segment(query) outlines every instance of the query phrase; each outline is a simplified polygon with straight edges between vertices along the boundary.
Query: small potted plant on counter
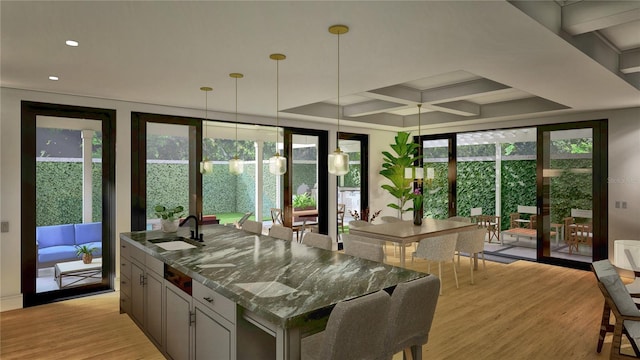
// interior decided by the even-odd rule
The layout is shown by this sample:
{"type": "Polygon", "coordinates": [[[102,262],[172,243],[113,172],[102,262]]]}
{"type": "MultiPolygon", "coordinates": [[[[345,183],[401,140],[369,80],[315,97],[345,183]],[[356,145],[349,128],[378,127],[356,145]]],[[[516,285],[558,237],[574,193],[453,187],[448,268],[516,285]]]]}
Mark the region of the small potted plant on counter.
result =
{"type": "Polygon", "coordinates": [[[177,206],[173,208],[168,208],[162,205],[156,205],[154,209],[156,214],[161,220],[161,225],[162,231],[167,233],[176,232],[178,228],[179,224],[179,218],[184,215],[184,206],[177,206]]]}
{"type": "Polygon", "coordinates": [[[93,256],[93,252],[97,249],[94,247],[90,247],[87,245],[79,245],[81,246],[76,246],[76,252],[78,257],[82,258],[83,263],[85,264],[89,264],[92,262],[93,256]]]}

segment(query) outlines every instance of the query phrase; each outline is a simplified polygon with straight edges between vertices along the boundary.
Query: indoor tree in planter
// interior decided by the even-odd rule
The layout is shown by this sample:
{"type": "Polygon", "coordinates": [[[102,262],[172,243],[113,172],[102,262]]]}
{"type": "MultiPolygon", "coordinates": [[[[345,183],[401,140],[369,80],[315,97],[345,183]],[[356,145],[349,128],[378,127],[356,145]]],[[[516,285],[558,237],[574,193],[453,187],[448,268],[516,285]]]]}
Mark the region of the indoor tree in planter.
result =
{"type": "Polygon", "coordinates": [[[398,203],[389,203],[387,206],[400,211],[401,217],[405,212],[413,210],[411,208],[404,208],[408,201],[414,198],[411,188],[412,179],[405,179],[404,174],[405,168],[409,168],[413,167],[413,162],[419,158],[415,156],[417,152],[419,145],[412,142],[408,143],[410,134],[406,132],[399,132],[395,138],[395,143],[390,145],[395,154],[385,151],[382,152],[384,157],[383,168],[379,173],[386,178],[392,183],[380,186],[394,197],[398,199],[398,203]]]}

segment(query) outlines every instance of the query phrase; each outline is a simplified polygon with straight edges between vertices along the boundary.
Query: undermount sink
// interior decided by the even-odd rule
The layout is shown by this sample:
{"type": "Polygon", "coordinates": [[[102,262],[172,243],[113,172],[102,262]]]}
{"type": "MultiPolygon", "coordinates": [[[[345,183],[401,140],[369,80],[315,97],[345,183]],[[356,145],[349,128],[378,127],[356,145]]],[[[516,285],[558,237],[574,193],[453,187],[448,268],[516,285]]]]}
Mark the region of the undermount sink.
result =
{"type": "Polygon", "coordinates": [[[146,240],[166,250],[181,250],[195,248],[204,246],[204,244],[188,238],[177,236],[169,237],[157,239],[152,239],[146,240]]]}

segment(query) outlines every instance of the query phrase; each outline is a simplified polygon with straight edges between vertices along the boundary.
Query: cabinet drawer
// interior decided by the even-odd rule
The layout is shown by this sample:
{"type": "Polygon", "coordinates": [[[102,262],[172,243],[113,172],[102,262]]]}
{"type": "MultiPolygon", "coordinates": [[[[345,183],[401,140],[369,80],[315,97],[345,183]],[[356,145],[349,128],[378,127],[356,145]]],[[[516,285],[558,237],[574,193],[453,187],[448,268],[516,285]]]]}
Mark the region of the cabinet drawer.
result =
{"type": "Polygon", "coordinates": [[[142,250],[130,244],[125,244],[129,247],[129,251],[130,257],[131,259],[136,261],[143,265],[145,264],[145,252],[142,250]]]}
{"type": "Polygon", "coordinates": [[[132,246],[128,241],[121,239],[120,240],[120,257],[123,257],[130,258],[130,249],[132,246]]]}
{"type": "Polygon", "coordinates": [[[131,314],[131,301],[129,296],[121,292],[120,295],[120,313],[124,313],[131,314]]]}
{"type": "Polygon", "coordinates": [[[236,307],[234,302],[228,299],[211,289],[196,281],[193,281],[193,298],[206,306],[234,324],[236,323],[236,307]]]}
{"type": "Polygon", "coordinates": [[[129,258],[121,257],[120,260],[120,276],[123,277],[131,278],[131,264],[129,258]]]}
{"type": "Polygon", "coordinates": [[[145,261],[144,263],[147,269],[154,272],[162,278],[164,273],[164,264],[161,260],[157,259],[152,256],[148,254],[145,254],[145,261]]]}
{"type": "Polygon", "coordinates": [[[126,296],[131,296],[131,282],[130,277],[128,277],[122,273],[121,272],[120,281],[120,289],[121,293],[128,295],[126,296]]]}

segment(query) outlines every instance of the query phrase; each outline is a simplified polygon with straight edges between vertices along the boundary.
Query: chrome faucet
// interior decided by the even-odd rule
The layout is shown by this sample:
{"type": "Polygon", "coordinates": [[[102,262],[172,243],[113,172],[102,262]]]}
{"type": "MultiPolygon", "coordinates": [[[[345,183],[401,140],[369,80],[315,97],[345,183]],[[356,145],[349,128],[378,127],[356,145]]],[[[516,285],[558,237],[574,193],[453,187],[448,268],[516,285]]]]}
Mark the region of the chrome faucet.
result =
{"type": "Polygon", "coordinates": [[[184,219],[179,225],[179,226],[183,226],[184,225],[191,219],[195,220],[194,221],[195,226],[195,230],[191,230],[191,237],[189,238],[196,240],[200,242],[203,242],[203,234],[198,232],[198,218],[194,215],[190,215],[184,219]]]}

